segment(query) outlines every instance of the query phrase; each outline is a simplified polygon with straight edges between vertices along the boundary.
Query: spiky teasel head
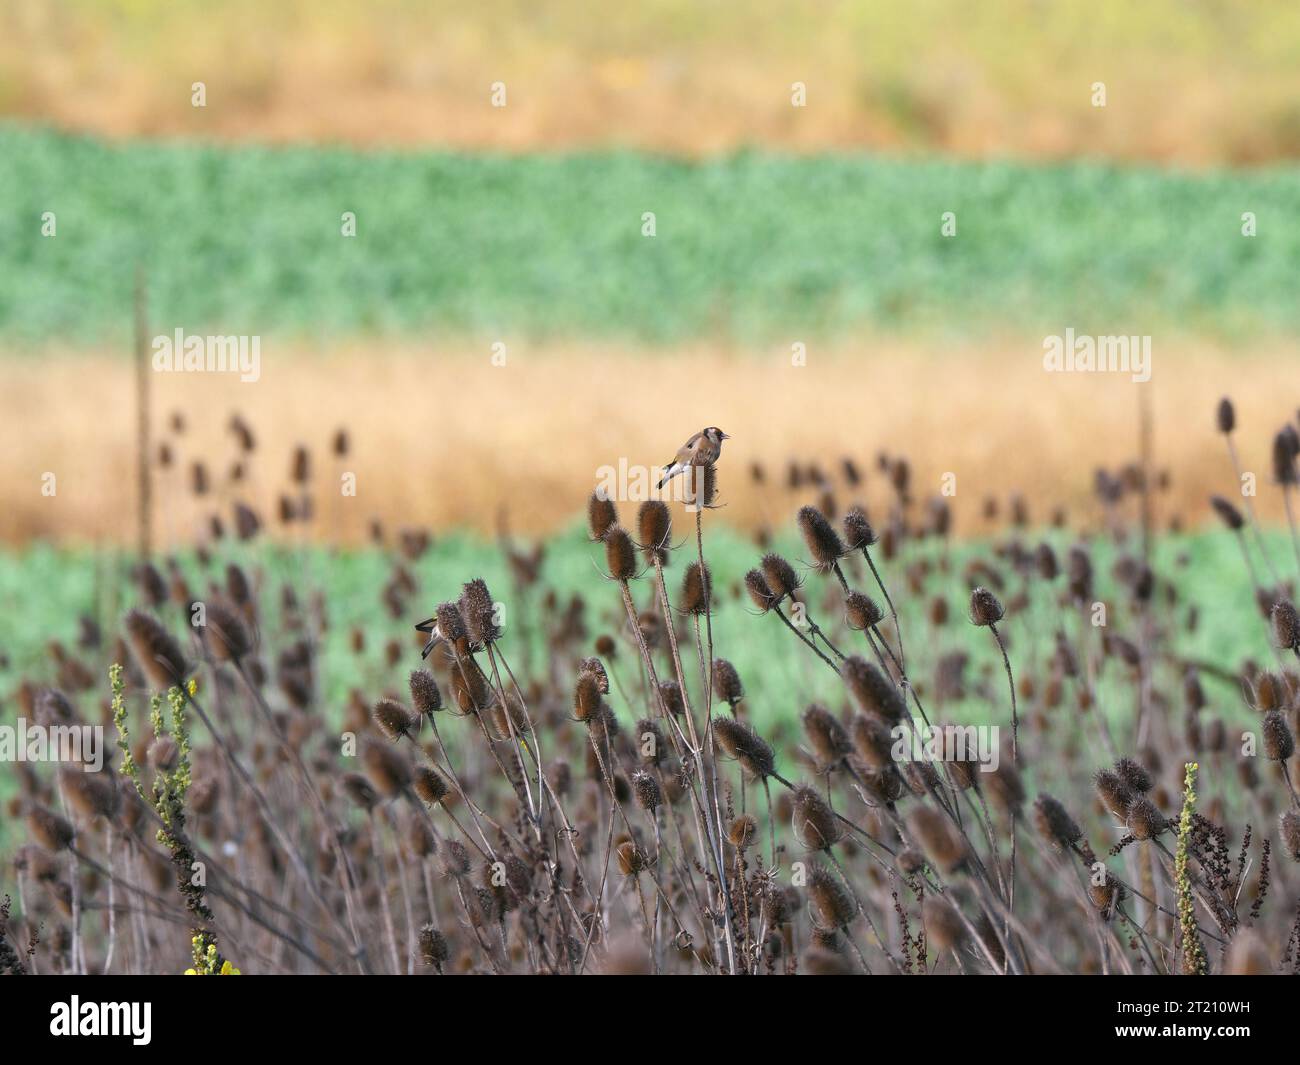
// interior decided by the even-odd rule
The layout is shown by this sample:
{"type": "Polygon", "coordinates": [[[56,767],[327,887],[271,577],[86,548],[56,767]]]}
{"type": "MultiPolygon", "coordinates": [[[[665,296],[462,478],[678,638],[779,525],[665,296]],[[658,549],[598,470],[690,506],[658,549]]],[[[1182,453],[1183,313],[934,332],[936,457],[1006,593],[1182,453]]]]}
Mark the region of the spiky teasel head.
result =
{"type": "Polygon", "coordinates": [[[995,594],[986,587],[980,586],[973,590],[970,597],[969,614],[970,621],[977,626],[991,626],[1003,619],[1004,611],[1002,604],[995,594]]]}
{"type": "Polygon", "coordinates": [[[1293,428],[1289,426],[1275,435],[1272,450],[1273,473],[1275,482],[1284,486],[1295,486],[1300,480],[1296,463],[1298,441],[1293,428]]]}
{"type": "Polygon", "coordinates": [[[761,614],[770,611],[777,603],[776,598],[769,586],[764,575],[760,569],[751,569],[746,574],[744,580],[746,590],[752,602],[761,614]]]}
{"type": "Polygon", "coordinates": [[[686,704],[683,692],[679,683],[674,680],[666,680],[659,683],[660,695],[664,709],[674,718],[681,718],[686,713],[686,704]]]}
{"type": "Polygon", "coordinates": [[[123,797],[116,784],[116,773],[85,772],[84,767],[67,766],[59,771],[59,784],[71,808],[84,818],[102,818],[107,821],[113,821],[120,809],[123,797]]]}
{"type": "Polygon", "coordinates": [[[1041,837],[1048,843],[1058,850],[1069,849],[1082,838],[1082,830],[1061,803],[1050,795],[1041,794],[1034,804],[1034,817],[1035,825],[1041,837]]]}
{"type": "Polygon", "coordinates": [[[874,664],[868,662],[860,656],[851,655],[841,664],[840,671],[845,683],[859,710],[864,713],[874,715],[890,727],[896,726],[905,715],[906,709],[902,696],[895,687],[874,664]]]}
{"type": "Polygon", "coordinates": [[[809,875],[807,888],[809,901],[817,925],[826,928],[842,928],[851,923],[857,913],[857,906],[851,894],[833,873],[818,862],[809,875]]]}
{"type": "Polygon", "coordinates": [[[1007,814],[1018,814],[1024,803],[1026,796],[1023,781],[1013,760],[1005,755],[1004,751],[1004,757],[1000,758],[996,769],[984,775],[987,783],[986,790],[994,805],[1007,814]]]}
{"type": "Polygon", "coordinates": [[[470,652],[468,631],[458,603],[454,601],[444,601],[435,608],[435,617],[438,634],[451,645],[457,655],[462,655],[470,652]]]}
{"type": "Polygon", "coordinates": [[[801,584],[793,566],[779,554],[769,552],[761,560],[762,575],[772,597],[777,604],[788,596],[792,596],[801,584]]]}
{"type": "Polygon", "coordinates": [[[1283,813],[1279,819],[1279,833],[1286,853],[1292,861],[1300,862],[1300,813],[1293,808],[1283,813]]]}
{"type": "Polygon", "coordinates": [[[1233,432],[1236,424],[1234,406],[1230,398],[1225,396],[1219,402],[1216,409],[1216,426],[1219,432],[1226,435],[1233,432]]]}
{"type": "Polygon", "coordinates": [[[438,771],[430,766],[420,765],[414,771],[413,787],[418,797],[424,802],[430,805],[438,804],[446,797],[449,791],[449,787],[446,781],[438,771]]]}
{"type": "Polygon", "coordinates": [[[1127,813],[1126,826],[1130,834],[1137,840],[1147,840],[1155,838],[1164,832],[1168,826],[1168,822],[1151,800],[1143,795],[1138,795],[1130,802],[1127,813]]]}
{"type": "Polygon", "coordinates": [[[1114,771],[1126,785],[1134,791],[1143,794],[1149,792],[1153,786],[1153,780],[1147,769],[1133,758],[1125,756],[1120,758],[1115,762],[1114,771]]]}
{"type": "Polygon", "coordinates": [[[27,813],[26,822],[29,834],[35,843],[45,850],[55,852],[67,849],[74,841],[74,831],[71,823],[58,814],[42,806],[33,806],[27,813]]]}
{"type": "Polygon", "coordinates": [[[219,600],[205,604],[206,619],[200,629],[202,637],[216,661],[239,661],[252,650],[252,641],[248,629],[239,613],[219,600]]]}
{"type": "Polygon", "coordinates": [[[395,742],[406,736],[413,735],[419,726],[420,719],[399,702],[386,698],[381,698],[373,707],[371,716],[375,725],[386,738],[395,742]]]}
{"type": "Polygon", "coordinates": [[[1116,771],[1103,769],[1094,774],[1094,786],[1099,798],[1112,815],[1123,823],[1127,819],[1129,807],[1138,794],[1116,771]]]}
{"type": "Polygon", "coordinates": [[[642,503],[638,511],[638,525],[640,544],[648,564],[653,565],[657,560],[661,565],[667,563],[671,534],[671,518],[668,506],[662,500],[648,500],[642,503]]]}
{"type": "MultiPolygon", "coordinates": [[[[601,694],[608,694],[610,689],[609,678],[603,663],[599,657],[592,656],[584,659],[579,663],[579,672],[589,672],[595,675],[598,685],[601,694]]],[[[601,645],[599,640],[596,648],[600,651],[601,645]]]]}
{"type": "Polygon", "coordinates": [[[1287,599],[1279,599],[1273,606],[1270,616],[1271,627],[1275,643],[1278,647],[1300,653],[1300,614],[1293,603],[1287,599]]]}
{"type": "Polygon", "coordinates": [[[1272,761],[1284,762],[1291,757],[1295,750],[1294,738],[1285,716],[1280,710],[1273,710],[1264,715],[1261,729],[1265,756],[1272,761]]]}
{"type": "Polygon", "coordinates": [[[620,870],[624,876],[630,877],[635,876],[647,868],[648,864],[647,856],[634,841],[627,839],[617,845],[616,855],[620,870]]]}
{"type": "Polygon", "coordinates": [[[596,491],[590,497],[587,508],[589,532],[593,541],[603,541],[610,529],[616,526],[618,522],[617,510],[613,502],[603,496],[600,492],[596,491]]]}
{"type": "Polygon", "coordinates": [[[647,718],[639,720],[635,725],[634,744],[641,759],[645,764],[658,765],[663,762],[668,752],[665,746],[663,733],[656,721],[647,718]]]}
{"type": "Polygon", "coordinates": [[[450,682],[450,695],[462,715],[485,711],[495,704],[495,696],[482,671],[473,659],[465,659],[454,664],[449,672],[450,682]]]}
{"type": "Polygon", "coordinates": [[[950,901],[944,896],[928,894],[922,904],[922,917],[928,941],[939,951],[958,952],[964,946],[967,936],[967,930],[958,912],[950,901]]]}
{"type": "Polygon", "coordinates": [[[1103,883],[1094,883],[1090,877],[1087,892],[1092,905],[1108,919],[1113,912],[1116,905],[1123,900],[1124,894],[1123,890],[1117,879],[1107,871],[1104,875],[1103,883]]]}
{"type": "Polygon", "coordinates": [[[422,960],[427,965],[439,968],[449,959],[449,947],[445,936],[431,924],[426,924],[419,930],[418,943],[422,960]]]}
{"type": "Polygon", "coordinates": [[[414,708],[418,714],[432,719],[434,714],[443,710],[442,697],[434,677],[428,670],[420,669],[411,672],[409,679],[409,688],[414,708]]]}
{"type": "Polygon", "coordinates": [[[878,538],[864,510],[859,506],[853,506],[845,515],[842,522],[845,543],[850,550],[865,550],[877,542],[878,538]]]}
{"type": "Polygon", "coordinates": [[[595,673],[584,670],[578,675],[574,691],[574,716],[578,721],[586,723],[593,721],[598,714],[602,703],[602,696],[599,678],[595,673]]]}
{"type": "Polygon", "coordinates": [[[653,815],[656,810],[663,802],[662,790],[657,779],[652,775],[643,770],[639,769],[633,772],[632,781],[633,796],[639,808],[653,815]]]}
{"type": "Polygon", "coordinates": [[[868,595],[855,590],[848,593],[845,598],[845,609],[847,622],[850,628],[859,631],[871,629],[883,619],[884,615],[877,603],[868,595]]]}
{"type": "Polygon", "coordinates": [[[815,566],[819,571],[827,572],[833,569],[846,552],[845,546],[839,535],[823,513],[815,506],[807,505],[798,510],[797,523],[815,566]]]}
{"type": "Polygon", "coordinates": [[[404,792],[412,783],[412,768],[405,756],[396,748],[387,744],[372,740],[363,745],[361,753],[363,767],[372,785],[382,797],[391,798],[404,792]]]}
{"type": "Polygon", "coordinates": [[[1285,681],[1280,674],[1269,671],[1261,671],[1255,678],[1251,691],[1255,709],[1262,713],[1283,709],[1289,704],[1289,692],[1285,681]]]}
{"type": "Polygon", "coordinates": [[[711,604],[711,575],[706,563],[702,568],[698,561],[692,561],[687,567],[683,577],[681,607],[685,613],[695,616],[701,616],[709,612],[711,604]]]}
{"type": "Polygon", "coordinates": [[[341,779],[340,783],[344,793],[355,805],[368,812],[378,803],[378,796],[374,788],[362,773],[347,773],[341,779]]]}
{"type": "Polygon", "coordinates": [[[773,773],[775,765],[774,751],[770,745],[745,723],[732,718],[716,717],[713,722],[714,735],[720,749],[728,756],[739,762],[743,771],[752,779],[766,778],[773,773]]]}
{"type": "Polygon", "coordinates": [[[610,527],[605,534],[606,555],[607,567],[612,578],[617,581],[625,583],[634,579],[636,575],[636,557],[634,544],[625,530],[616,525],[610,527]]]}
{"type": "Polygon", "coordinates": [[[754,844],[758,834],[758,822],[752,815],[742,814],[732,820],[728,828],[728,841],[739,851],[744,851],[754,844]]]}
{"type": "Polygon", "coordinates": [[[890,727],[874,715],[860,713],[854,717],[851,730],[853,744],[859,756],[871,769],[881,769],[893,764],[893,755],[894,741],[890,727]]]}
{"type": "Polygon", "coordinates": [[[921,805],[912,810],[906,822],[912,836],[920,845],[931,865],[945,875],[952,874],[963,868],[967,860],[967,848],[961,837],[938,810],[928,805],[921,805]]]}
{"type": "Polygon", "coordinates": [[[852,751],[853,746],[843,725],[831,712],[821,705],[815,703],[808,706],[801,716],[803,728],[815,755],[823,767],[837,764],[852,751]]]}
{"type": "Polygon", "coordinates": [[[798,842],[809,851],[829,850],[842,836],[842,829],[826,799],[815,788],[801,784],[793,793],[791,822],[793,834],[798,842]]]}
{"type": "Polygon", "coordinates": [[[497,622],[497,610],[496,605],[486,584],[481,578],[476,578],[464,584],[459,604],[461,616],[463,617],[468,636],[472,644],[485,647],[501,639],[502,631],[497,622]]]}
{"type": "Polygon", "coordinates": [[[682,500],[689,508],[706,509],[715,507],[718,487],[718,482],[716,465],[692,466],[687,469],[682,480],[682,500]]]}
{"type": "Polygon", "coordinates": [[[166,689],[173,687],[182,687],[189,674],[189,668],[179,645],[161,624],[153,616],[138,610],[132,610],[126,616],[124,623],[133,653],[142,672],[155,688],[166,689]]]}
{"type": "Polygon", "coordinates": [[[1214,495],[1210,501],[1212,507],[1228,529],[1235,532],[1241,530],[1245,524],[1243,516],[1239,509],[1222,496],[1214,495]]]}
{"type": "Polygon", "coordinates": [[[734,716],[736,706],[744,697],[743,685],[736,669],[732,663],[722,658],[715,658],[713,662],[713,685],[716,696],[728,705],[734,716]]]}

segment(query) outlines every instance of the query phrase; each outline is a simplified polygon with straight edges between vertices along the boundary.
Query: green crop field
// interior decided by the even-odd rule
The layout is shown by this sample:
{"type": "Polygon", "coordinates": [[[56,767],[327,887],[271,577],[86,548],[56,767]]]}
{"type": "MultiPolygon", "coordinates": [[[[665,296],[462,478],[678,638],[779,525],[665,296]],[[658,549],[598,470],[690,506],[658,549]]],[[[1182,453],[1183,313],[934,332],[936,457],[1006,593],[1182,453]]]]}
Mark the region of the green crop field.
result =
{"type": "Polygon", "coordinates": [[[132,277],[137,262],[147,267],[153,322],[173,328],[326,338],[357,333],[620,338],[662,343],[700,336],[786,343],[791,336],[846,335],[866,327],[952,334],[998,328],[1150,331],[1159,326],[1222,339],[1300,328],[1293,284],[1300,260],[1300,174],[1290,167],[1192,174],[1081,163],[1054,165],[895,160],[851,155],[800,157],[745,153],[694,163],[627,153],[519,157],[136,143],[121,145],[10,126],[0,133],[0,339],[10,348],[55,341],[120,343],[129,336],[132,277]],[[1258,236],[1241,236],[1243,212],[1255,214],[1258,236]],[[941,215],[956,214],[956,236],[941,236],[941,215]],[[356,215],[356,237],[341,236],[344,212],[356,215]],[[41,236],[44,213],[55,215],[56,237],[41,236]],[[655,237],[642,236],[645,213],[654,213],[655,237]]]}

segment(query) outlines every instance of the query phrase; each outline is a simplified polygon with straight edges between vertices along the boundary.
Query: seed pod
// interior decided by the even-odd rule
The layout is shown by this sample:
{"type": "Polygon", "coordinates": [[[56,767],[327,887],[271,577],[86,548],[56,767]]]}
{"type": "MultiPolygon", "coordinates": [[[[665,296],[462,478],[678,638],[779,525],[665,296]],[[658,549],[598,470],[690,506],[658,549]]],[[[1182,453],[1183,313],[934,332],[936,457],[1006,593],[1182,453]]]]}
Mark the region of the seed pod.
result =
{"type": "Polygon", "coordinates": [[[1127,820],[1129,808],[1137,794],[1118,773],[1110,770],[1099,770],[1094,777],[1094,786],[1098,796],[1113,816],[1122,822],[1127,820]]]}
{"type": "Polygon", "coordinates": [[[147,678],[156,688],[165,689],[182,686],[190,671],[179,645],[159,622],[150,615],[138,610],[131,610],[127,615],[124,623],[133,653],[140,668],[147,678]]]}
{"type": "Polygon", "coordinates": [[[1089,881],[1088,896],[1094,907],[1108,918],[1112,913],[1117,902],[1122,900],[1123,892],[1118,882],[1110,873],[1106,871],[1103,882],[1099,884],[1089,881]]]}
{"type": "Polygon", "coordinates": [[[720,749],[727,755],[737,760],[749,778],[760,779],[772,775],[775,762],[773,749],[745,723],[727,717],[716,717],[713,722],[714,735],[720,749]]]}
{"type": "Polygon", "coordinates": [[[1136,796],[1129,805],[1126,823],[1129,833],[1139,840],[1153,839],[1166,830],[1167,822],[1151,800],[1143,796],[1136,796]]]}
{"type": "Polygon", "coordinates": [[[755,818],[745,813],[733,819],[728,829],[728,839],[737,850],[743,851],[749,848],[755,841],[758,831],[758,824],[755,818]]]}
{"type": "Polygon", "coordinates": [[[1279,599],[1272,608],[1270,619],[1275,643],[1279,647],[1300,653],[1300,617],[1294,604],[1286,599],[1279,599]]]}
{"type": "Polygon", "coordinates": [[[647,865],[647,860],[644,853],[632,840],[625,840],[616,847],[616,856],[620,870],[624,876],[632,877],[640,873],[647,865]]]}
{"type": "Polygon", "coordinates": [[[1050,795],[1041,794],[1034,804],[1034,818],[1037,829],[1044,840],[1059,850],[1070,848],[1082,838],[1082,831],[1060,802],[1050,795]]]}
{"type": "Polygon", "coordinates": [[[845,553],[845,547],[838,534],[822,512],[816,507],[810,505],[800,508],[797,517],[797,523],[816,567],[822,571],[830,571],[845,553]]]}
{"type": "Polygon", "coordinates": [[[413,786],[418,797],[424,802],[431,805],[441,802],[449,792],[449,787],[446,781],[438,771],[428,765],[422,765],[415,768],[413,786]]]}
{"type": "Polygon", "coordinates": [[[578,721],[587,723],[595,720],[602,704],[599,680],[596,674],[584,670],[579,675],[575,684],[574,697],[574,714],[578,721]]]}
{"type": "Polygon", "coordinates": [[[854,719],[852,727],[852,737],[854,746],[859,756],[873,769],[880,769],[893,763],[893,738],[890,728],[879,718],[874,715],[857,714],[854,719]]]}
{"type": "Polygon", "coordinates": [[[636,559],[634,546],[629,535],[620,526],[611,526],[605,534],[607,566],[612,578],[621,582],[628,582],[636,577],[636,559]]]}
{"type": "Polygon", "coordinates": [[[594,492],[588,501],[588,520],[589,530],[593,541],[603,541],[610,529],[617,525],[618,518],[617,511],[613,502],[594,492]]]}
{"type": "Polygon", "coordinates": [[[1266,758],[1275,761],[1284,762],[1291,757],[1295,750],[1294,738],[1283,713],[1277,709],[1265,714],[1262,725],[1263,747],[1266,758]]]}
{"type": "Polygon", "coordinates": [[[853,748],[846,731],[838,719],[825,708],[817,704],[813,704],[806,708],[801,717],[804,730],[815,755],[823,767],[838,764],[853,748]]]}
{"type": "Polygon", "coordinates": [[[1215,495],[1210,501],[1212,507],[1228,529],[1234,531],[1241,530],[1244,526],[1245,522],[1240,510],[1229,501],[1221,496],[1215,495]]]}
{"type": "Polygon", "coordinates": [[[849,627],[858,631],[868,630],[878,624],[883,619],[884,615],[877,603],[869,595],[856,591],[850,591],[845,598],[845,604],[846,616],[849,627]]]}
{"type": "Polygon", "coordinates": [[[642,770],[638,770],[633,773],[632,782],[633,795],[638,807],[653,815],[656,810],[663,802],[663,796],[658,780],[652,775],[642,770]]]}
{"type": "Polygon", "coordinates": [[[797,841],[808,850],[815,851],[827,849],[834,845],[842,836],[840,825],[824,797],[815,789],[806,785],[801,785],[795,789],[792,804],[792,831],[797,841]]]}
{"type": "Polygon", "coordinates": [[[367,811],[371,810],[378,803],[378,795],[367,779],[359,773],[348,773],[343,776],[341,780],[342,789],[349,799],[360,808],[367,811]]]}
{"type": "Polygon", "coordinates": [[[496,605],[486,584],[480,577],[465,583],[459,603],[460,612],[465,624],[467,634],[472,644],[485,647],[501,639],[502,631],[497,623],[496,605]]]}
{"type": "Polygon", "coordinates": [[[1300,862],[1300,813],[1293,809],[1289,809],[1279,817],[1279,832],[1286,853],[1293,861],[1300,862]]]}
{"type": "Polygon", "coordinates": [[[426,924],[419,931],[418,943],[422,959],[425,964],[439,968],[449,959],[449,947],[443,934],[432,925],[426,924]]]}
{"type": "Polygon", "coordinates": [[[701,616],[709,612],[711,601],[711,577],[706,564],[702,569],[698,561],[693,561],[687,567],[684,575],[682,589],[682,608],[688,615],[701,616]]]}
{"type": "Polygon", "coordinates": [[[648,565],[653,565],[656,560],[661,564],[666,563],[671,536],[671,516],[667,506],[662,500],[647,500],[641,504],[638,513],[638,526],[640,543],[648,565]]]}
{"type": "Polygon", "coordinates": [[[26,822],[29,834],[36,843],[45,850],[53,852],[61,851],[68,848],[74,840],[74,831],[72,825],[64,818],[45,807],[35,806],[28,811],[26,822]]]}
{"type": "Polygon", "coordinates": [[[1114,771],[1127,786],[1136,792],[1145,794],[1151,790],[1153,783],[1150,773],[1139,763],[1133,759],[1126,756],[1117,760],[1114,766],[1114,771]]]}
{"type": "Polygon", "coordinates": [[[906,707],[899,692],[877,667],[859,656],[849,656],[841,665],[840,672],[850,693],[858,707],[863,713],[872,714],[891,727],[898,724],[905,715],[906,707]]]}
{"type": "Polygon", "coordinates": [[[362,747],[362,761],[368,777],[375,790],[383,797],[390,798],[402,793],[410,786],[412,778],[411,766],[404,756],[393,746],[375,741],[370,741],[362,747]]]}
{"type": "Polygon", "coordinates": [[[860,550],[868,548],[876,543],[878,538],[864,510],[858,506],[854,506],[847,512],[842,521],[845,542],[850,550],[860,550]]]}
{"type": "Polygon", "coordinates": [[[729,661],[721,658],[715,658],[713,662],[713,682],[714,690],[719,699],[728,704],[734,714],[736,705],[744,696],[743,685],[736,669],[729,661]]]}
{"type": "Polygon", "coordinates": [[[796,572],[791,564],[780,555],[770,552],[762,558],[761,563],[763,577],[772,597],[779,603],[796,591],[800,583],[796,572]]]}
{"type": "Polygon", "coordinates": [[[938,951],[960,952],[966,940],[967,930],[954,906],[943,896],[928,894],[922,903],[922,918],[927,938],[938,951]]]}
{"type": "Polygon", "coordinates": [[[1234,406],[1230,398],[1225,396],[1220,400],[1216,410],[1216,425],[1219,432],[1226,435],[1232,433],[1235,427],[1235,413],[1234,406]]]}
{"type": "Polygon", "coordinates": [[[252,642],[248,630],[239,614],[219,601],[206,604],[206,620],[201,629],[202,636],[216,661],[239,661],[252,650],[252,642]]]}
{"type": "Polygon", "coordinates": [[[931,864],[943,874],[948,875],[956,872],[962,868],[967,858],[967,850],[964,842],[943,816],[931,806],[919,806],[907,817],[907,825],[911,834],[920,844],[931,864]]]}
{"type": "Polygon", "coordinates": [[[821,927],[844,928],[856,917],[857,907],[852,896],[836,876],[818,863],[812,869],[807,886],[809,901],[816,921],[821,927]]]}
{"type": "Polygon", "coordinates": [[[971,622],[977,626],[990,626],[1001,620],[1004,615],[1004,609],[1000,601],[995,594],[985,587],[981,586],[973,590],[970,598],[969,617],[971,622]]]}
{"type": "Polygon", "coordinates": [[[409,678],[409,689],[416,712],[431,719],[435,713],[440,712],[443,708],[442,698],[435,679],[431,673],[423,669],[412,671],[409,678]]]}
{"type": "Polygon", "coordinates": [[[752,569],[745,575],[745,587],[753,603],[760,613],[766,613],[776,605],[776,598],[772,592],[762,572],[758,569],[752,569]]]}
{"type": "Polygon", "coordinates": [[[376,726],[385,737],[394,742],[412,733],[418,728],[419,718],[414,715],[405,707],[394,700],[385,698],[378,701],[372,709],[372,719],[376,726]]]}

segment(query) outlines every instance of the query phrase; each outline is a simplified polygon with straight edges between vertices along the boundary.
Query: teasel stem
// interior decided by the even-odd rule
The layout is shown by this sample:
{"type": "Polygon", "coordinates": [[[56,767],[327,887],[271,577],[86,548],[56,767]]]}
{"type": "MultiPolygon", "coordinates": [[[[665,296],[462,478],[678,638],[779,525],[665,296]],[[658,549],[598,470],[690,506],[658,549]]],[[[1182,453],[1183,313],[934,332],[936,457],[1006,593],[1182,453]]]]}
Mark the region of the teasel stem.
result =
{"type": "MultiPolygon", "coordinates": [[[[861,914],[876,940],[882,952],[899,973],[903,973],[903,967],[892,952],[851,882],[832,847],[826,847],[826,853],[861,914]]],[[[872,972],[859,952],[859,957],[867,973],[872,972]]]]}
{"type": "Polygon", "coordinates": [[[1292,493],[1295,487],[1290,484],[1283,484],[1283,491],[1284,505],[1290,531],[1298,568],[1300,568],[1300,530],[1298,530],[1292,502],[1292,493]]]}
{"type": "Polygon", "coordinates": [[[381,910],[386,936],[394,968],[394,974],[400,974],[402,969],[396,938],[394,925],[388,899],[388,878],[385,859],[385,853],[378,825],[373,811],[368,811],[368,819],[372,843],[375,853],[375,865],[378,879],[381,910]]]}
{"type": "Polygon", "coordinates": [[[786,626],[824,662],[834,671],[838,674],[838,669],[833,661],[829,658],[805,635],[787,618],[779,603],[775,603],[771,608],[786,626]]]}
{"type": "Polygon", "coordinates": [[[894,620],[897,639],[899,644],[898,653],[900,662],[905,663],[905,655],[901,627],[896,609],[888,590],[882,579],[868,548],[865,544],[861,549],[863,555],[883,596],[890,611],[890,616],[894,620]]]}
{"type": "MultiPolygon", "coordinates": [[[[442,755],[449,777],[459,793],[464,797],[472,819],[482,841],[492,861],[496,860],[495,852],[479,820],[475,805],[469,798],[463,784],[457,774],[441,736],[437,725],[432,715],[426,715],[429,719],[435,740],[442,755]]],[[[411,744],[419,750],[419,744],[408,734],[411,744]]]]}
{"type": "MultiPolygon", "coordinates": [[[[1242,496],[1249,524],[1256,541],[1257,547],[1275,585],[1282,584],[1266,547],[1252,501],[1253,497],[1243,493],[1242,496]]],[[[1242,468],[1235,442],[1231,433],[1224,433],[1226,443],[1239,488],[1242,482],[1242,468]]],[[[1242,547],[1245,552],[1244,537],[1242,539],[1242,547]]]]}

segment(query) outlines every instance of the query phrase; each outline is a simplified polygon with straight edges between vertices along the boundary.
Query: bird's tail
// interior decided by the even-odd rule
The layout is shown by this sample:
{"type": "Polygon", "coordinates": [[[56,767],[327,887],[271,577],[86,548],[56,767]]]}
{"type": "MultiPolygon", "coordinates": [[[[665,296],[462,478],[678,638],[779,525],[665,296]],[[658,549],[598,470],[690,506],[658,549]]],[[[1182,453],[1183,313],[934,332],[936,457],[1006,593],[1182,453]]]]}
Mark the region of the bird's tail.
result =
{"type": "Polygon", "coordinates": [[[658,483],[657,488],[662,489],[666,483],[679,473],[684,468],[680,465],[672,462],[665,470],[664,475],[658,483]]]}

